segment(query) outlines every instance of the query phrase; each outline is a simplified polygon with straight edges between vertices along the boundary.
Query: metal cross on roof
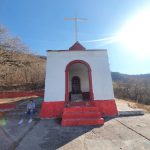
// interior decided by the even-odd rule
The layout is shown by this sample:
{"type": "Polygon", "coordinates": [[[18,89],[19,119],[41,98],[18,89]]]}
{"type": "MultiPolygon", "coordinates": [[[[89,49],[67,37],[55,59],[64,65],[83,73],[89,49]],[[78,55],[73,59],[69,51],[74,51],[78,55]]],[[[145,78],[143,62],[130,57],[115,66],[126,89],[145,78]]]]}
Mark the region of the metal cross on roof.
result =
{"type": "Polygon", "coordinates": [[[75,41],[78,41],[78,30],[77,21],[86,21],[88,19],[84,18],[80,18],[74,17],[76,18],[65,18],[65,20],[69,20],[74,21],[75,25],[74,23],[75,27],[74,30],[75,28],[75,41]]]}

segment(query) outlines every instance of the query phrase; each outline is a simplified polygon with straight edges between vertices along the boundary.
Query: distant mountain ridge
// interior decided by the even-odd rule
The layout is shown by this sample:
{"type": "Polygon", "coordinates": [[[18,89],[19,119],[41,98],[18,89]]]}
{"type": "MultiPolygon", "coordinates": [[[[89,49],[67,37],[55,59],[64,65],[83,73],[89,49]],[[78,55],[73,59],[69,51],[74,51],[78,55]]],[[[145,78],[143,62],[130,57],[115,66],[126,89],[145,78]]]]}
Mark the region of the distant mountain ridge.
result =
{"type": "Polygon", "coordinates": [[[112,80],[114,81],[118,81],[127,82],[130,80],[128,79],[133,79],[146,80],[150,81],[150,72],[149,74],[145,74],[133,75],[124,74],[117,72],[111,72],[112,80]]]}
{"type": "Polygon", "coordinates": [[[127,99],[135,101],[139,103],[141,103],[145,104],[150,105],[150,74],[131,75],[123,74],[116,72],[112,72],[111,74],[113,83],[114,93],[116,98],[127,99]]]}

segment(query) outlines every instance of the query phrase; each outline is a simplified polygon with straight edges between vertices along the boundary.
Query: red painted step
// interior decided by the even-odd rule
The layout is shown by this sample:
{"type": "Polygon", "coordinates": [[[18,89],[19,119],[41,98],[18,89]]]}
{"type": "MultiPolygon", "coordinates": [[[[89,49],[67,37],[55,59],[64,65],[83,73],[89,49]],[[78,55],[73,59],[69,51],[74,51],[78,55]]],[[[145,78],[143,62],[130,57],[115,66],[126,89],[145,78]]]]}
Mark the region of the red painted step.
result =
{"type": "Polygon", "coordinates": [[[64,111],[63,112],[61,125],[64,126],[72,126],[89,125],[99,125],[104,124],[104,120],[105,119],[101,118],[101,114],[99,113],[97,108],[94,106],[76,106],[74,107],[64,108],[64,111]]]}
{"type": "Polygon", "coordinates": [[[103,118],[95,119],[85,119],[81,118],[83,119],[66,119],[62,120],[62,121],[61,125],[64,126],[75,126],[90,125],[100,125],[104,124],[104,119],[103,118]]]}
{"type": "Polygon", "coordinates": [[[95,105],[94,101],[88,100],[90,101],[86,101],[76,102],[69,102],[69,106],[95,106],[95,105]]]}
{"type": "Polygon", "coordinates": [[[72,107],[64,108],[64,112],[69,112],[67,113],[76,112],[87,112],[85,111],[92,112],[98,112],[98,111],[97,107],[93,107],[89,106],[91,107],[81,106],[74,106],[76,107],[72,107]]]}
{"type": "Polygon", "coordinates": [[[70,119],[75,118],[73,119],[87,118],[101,118],[101,114],[100,113],[96,113],[92,112],[93,113],[89,112],[87,112],[81,113],[83,114],[76,112],[78,113],[68,113],[64,112],[63,115],[63,119],[70,119]]]}

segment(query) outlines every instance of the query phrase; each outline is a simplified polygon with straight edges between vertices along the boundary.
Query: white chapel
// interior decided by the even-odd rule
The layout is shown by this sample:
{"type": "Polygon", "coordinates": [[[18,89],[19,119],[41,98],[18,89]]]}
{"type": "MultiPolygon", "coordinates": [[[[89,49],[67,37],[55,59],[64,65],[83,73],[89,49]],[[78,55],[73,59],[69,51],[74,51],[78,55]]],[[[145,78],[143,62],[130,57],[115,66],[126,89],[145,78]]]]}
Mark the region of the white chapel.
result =
{"type": "Polygon", "coordinates": [[[77,41],[74,45],[73,45],[67,50],[48,50],[47,53],[46,78],[45,81],[45,92],[44,101],[42,105],[41,115],[40,113],[41,118],[50,118],[61,117],[62,119],[61,125],[64,126],[89,125],[104,124],[104,116],[116,116],[118,112],[116,107],[113,90],[112,83],[111,75],[109,67],[108,57],[106,49],[87,49],[83,46],[77,41]]]}

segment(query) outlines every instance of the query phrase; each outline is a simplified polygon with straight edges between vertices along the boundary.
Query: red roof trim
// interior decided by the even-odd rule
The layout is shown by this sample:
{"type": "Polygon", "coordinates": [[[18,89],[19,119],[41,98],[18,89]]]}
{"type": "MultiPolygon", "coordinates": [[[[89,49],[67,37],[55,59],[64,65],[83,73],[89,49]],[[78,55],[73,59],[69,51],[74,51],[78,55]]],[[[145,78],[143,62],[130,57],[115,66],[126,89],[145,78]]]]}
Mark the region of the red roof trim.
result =
{"type": "Polygon", "coordinates": [[[77,41],[74,45],[69,48],[70,51],[79,51],[77,50],[81,51],[79,50],[85,50],[87,49],[83,46],[77,41]]]}

